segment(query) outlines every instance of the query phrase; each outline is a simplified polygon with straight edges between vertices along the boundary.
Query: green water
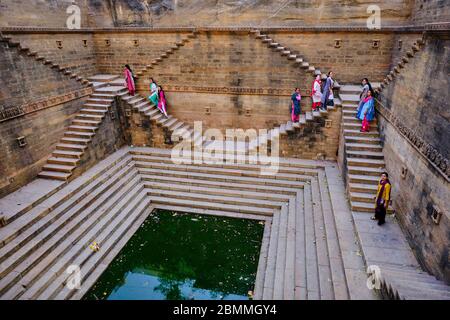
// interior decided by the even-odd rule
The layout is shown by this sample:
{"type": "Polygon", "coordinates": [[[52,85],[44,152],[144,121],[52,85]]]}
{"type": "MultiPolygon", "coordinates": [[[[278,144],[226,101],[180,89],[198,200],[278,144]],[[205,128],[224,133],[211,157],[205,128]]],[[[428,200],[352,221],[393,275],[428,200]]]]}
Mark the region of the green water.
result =
{"type": "Polygon", "coordinates": [[[261,221],[179,213],[159,210],[154,212],[141,226],[86,295],[83,299],[92,300],[98,299],[105,300],[205,300],[232,299],[239,300],[249,299],[248,292],[253,290],[264,226],[261,221]]]}

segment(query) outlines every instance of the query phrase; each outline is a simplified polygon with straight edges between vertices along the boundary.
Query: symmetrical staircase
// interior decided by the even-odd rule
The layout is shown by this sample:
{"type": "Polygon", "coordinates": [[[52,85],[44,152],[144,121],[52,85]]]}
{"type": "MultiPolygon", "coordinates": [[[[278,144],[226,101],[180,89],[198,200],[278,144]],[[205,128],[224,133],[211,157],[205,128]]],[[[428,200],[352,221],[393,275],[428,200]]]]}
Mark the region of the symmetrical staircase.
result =
{"type": "MultiPolygon", "coordinates": [[[[351,271],[363,272],[362,258],[354,255],[353,240],[348,243],[343,240],[352,232],[344,195],[334,191],[335,187],[344,188],[337,169],[333,164],[294,159],[280,159],[280,170],[276,176],[261,175],[261,166],[257,164],[218,163],[214,164],[174,164],[171,158],[171,150],[163,149],[125,147],[57,191],[45,193],[22,208],[7,211],[7,225],[0,229],[0,299],[81,299],[154,208],[178,211],[261,220],[265,225],[254,293],[254,299],[326,299],[373,298],[364,278],[355,279],[351,271]],[[68,288],[69,275],[66,271],[69,266],[80,266],[82,282],[80,291],[68,288]],[[89,246],[94,240],[101,246],[98,252],[90,251],[89,246]],[[348,218],[341,219],[333,209],[339,206],[339,216],[348,218]]],[[[0,210],[15,197],[12,193],[11,199],[0,199],[0,210]]]]}
{"type": "Polygon", "coordinates": [[[61,139],[59,144],[56,145],[56,149],[51,155],[42,169],[38,176],[41,178],[54,179],[65,181],[69,179],[75,169],[80,162],[93,137],[98,129],[117,95],[123,95],[127,92],[124,86],[111,86],[107,83],[118,78],[118,76],[100,75],[89,78],[94,88],[94,92],[88,99],[81,110],[74,118],[61,139]]]}

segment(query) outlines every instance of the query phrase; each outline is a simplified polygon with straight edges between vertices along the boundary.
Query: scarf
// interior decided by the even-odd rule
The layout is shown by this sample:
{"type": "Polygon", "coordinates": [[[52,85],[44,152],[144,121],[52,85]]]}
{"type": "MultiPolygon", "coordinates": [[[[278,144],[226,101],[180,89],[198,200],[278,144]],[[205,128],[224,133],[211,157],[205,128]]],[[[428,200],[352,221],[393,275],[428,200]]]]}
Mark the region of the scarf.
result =
{"type": "Polygon", "coordinates": [[[373,98],[372,96],[369,96],[367,97],[363,100],[364,102],[365,103],[369,101],[369,100],[373,98]]]}
{"type": "MultiPolygon", "coordinates": [[[[383,181],[381,179],[380,182],[381,188],[377,198],[376,204],[377,202],[377,206],[381,205],[381,201],[384,199],[382,197],[384,192],[385,186],[386,184],[390,183],[389,179],[387,179],[383,181]]],[[[390,199],[390,194],[389,197],[390,199]]]]}

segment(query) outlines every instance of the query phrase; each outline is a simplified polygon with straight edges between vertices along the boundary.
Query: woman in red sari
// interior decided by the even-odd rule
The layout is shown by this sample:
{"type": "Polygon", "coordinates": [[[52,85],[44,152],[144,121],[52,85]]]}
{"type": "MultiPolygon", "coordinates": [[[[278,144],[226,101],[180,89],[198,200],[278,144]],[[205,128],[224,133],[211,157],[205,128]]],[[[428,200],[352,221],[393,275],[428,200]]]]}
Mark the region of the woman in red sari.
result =
{"type": "Polygon", "coordinates": [[[315,79],[312,85],[311,95],[312,99],[312,110],[314,111],[319,108],[320,108],[321,104],[322,95],[321,90],[321,76],[322,75],[318,74],[315,79]]]}
{"type": "Polygon", "coordinates": [[[127,65],[129,64],[125,65],[124,73],[125,79],[125,84],[131,96],[134,96],[135,94],[135,84],[132,71],[129,65],[127,65]]]}

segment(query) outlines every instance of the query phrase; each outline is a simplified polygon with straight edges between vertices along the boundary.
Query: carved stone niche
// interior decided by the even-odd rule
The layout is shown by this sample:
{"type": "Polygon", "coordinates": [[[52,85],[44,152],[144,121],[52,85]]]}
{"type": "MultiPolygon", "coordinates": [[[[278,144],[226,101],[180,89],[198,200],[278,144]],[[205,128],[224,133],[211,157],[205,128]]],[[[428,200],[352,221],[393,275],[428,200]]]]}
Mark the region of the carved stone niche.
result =
{"type": "Polygon", "coordinates": [[[114,120],[116,118],[116,114],[115,114],[114,110],[111,110],[109,111],[111,120],[114,120]]]}
{"type": "Polygon", "coordinates": [[[129,108],[125,109],[125,113],[126,117],[131,117],[131,109],[127,109],[129,108]]]}
{"type": "Polygon", "coordinates": [[[401,50],[402,49],[403,41],[402,40],[398,40],[398,50],[401,50]]]}
{"type": "Polygon", "coordinates": [[[244,115],[248,117],[252,116],[251,115],[251,109],[250,108],[246,108],[245,110],[245,114],[244,115]]]}
{"type": "Polygon", "coordinates": [[[407,175],[408,172],[408,168],[406,166],[402,166],[401,171],[401,178],[405,179],[407,175]]]}
{"type": "Polygon", "coordinates": [[[435,205],[433,205],[431,215],[432,220],[437,226],[440,222],[440,220],[442,216],[442,210],[440,210],[440,208],[435,205]]]}
{"type": "Polygon", "coordinates": [[[137,47],[139,46],[139,40],[135,39],[134,41],[133,39],[134,46],[137,47]]]}
{"type": "Polygon", "coordinates": [[[205,107],[205,113],[206,115],[210,115],[211,113],[211,108],[212,107],[209,106],[205,107]]]}
{"type": "Polygon", "coordinates": [[[105,43],[107,47],[111,46],[111,42],[108,38],[107,40],[106,38],[105,43]]]}
{"type": "Polygon", "coordinates": [[[83,44],[83,47],[87,47],[87,40],[82,40],[83,44]]]}
{"type": "Polygon", "coordinates": [[[17,138],[17,140],[19,147],[23,147],[22,148],[26,146],[27,144],[25,140],[25,136],[21,136],[17,138]]]}
{"type": "Polygon", "coordinates": [[[374,39],[372,43],[372,47],[375,48],[379,48],[380,42],[380,40],[378,39],[374,39]]]}
{"type": "Polygon", "coordinates": [[[58,48],[61,49],[63,48],[62,41],[61,40],[57,40],[56,43],[58,48]]]}
{"type": "Polygon", "coordinates": [[[328,119],[326,119],[325,122],[325,127],[327,128],[331,128],[332,126],[332,120],[328,119]]]}
{"type": "Polygon", "coordinates": [[[336,48],[340,48],[341,46],[341,41],[343,40],[339,39],[335,39],[334,42],[334,47],[336,48]]]}

